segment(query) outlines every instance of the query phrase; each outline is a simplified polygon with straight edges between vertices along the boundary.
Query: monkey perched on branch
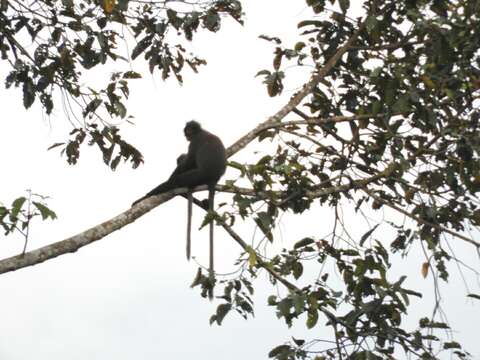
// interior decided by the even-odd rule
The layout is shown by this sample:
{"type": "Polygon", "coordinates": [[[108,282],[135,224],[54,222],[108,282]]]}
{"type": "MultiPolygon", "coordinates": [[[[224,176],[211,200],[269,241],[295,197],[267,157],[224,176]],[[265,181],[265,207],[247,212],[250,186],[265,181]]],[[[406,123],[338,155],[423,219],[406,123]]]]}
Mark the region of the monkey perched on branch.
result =
{"type": "MultiPolygon", "coordinates": [[[[197,186],[203,185],[207,185],[209,193],[208,200],[208,210],[213,212],[215,186],[226,170],[226,153],[225,148],[222,142],[218,137],[203,129],[199,123],[195,121],[191,121],[186,124],[184,131],[185,136],[190,143],[187,154],[182,154],[177,160],[177,166],[167,181],[164,182],[153,189],[144,196],[133,203],[132,206],[145,199],[152,196],[167,192],[175,188],[184,187],[191,189],[197,186]]],[[[190,259],[191,243],[191,223],[192,205],[193,197],[190,190],[187,195],[188,201],[187,238],[187,259],[190,259]]],[[[210,248],[209,273],[213,279],[214,268],[213,251],[214,253],[213,238],[213,220],[210,224],[210,248]]]]}

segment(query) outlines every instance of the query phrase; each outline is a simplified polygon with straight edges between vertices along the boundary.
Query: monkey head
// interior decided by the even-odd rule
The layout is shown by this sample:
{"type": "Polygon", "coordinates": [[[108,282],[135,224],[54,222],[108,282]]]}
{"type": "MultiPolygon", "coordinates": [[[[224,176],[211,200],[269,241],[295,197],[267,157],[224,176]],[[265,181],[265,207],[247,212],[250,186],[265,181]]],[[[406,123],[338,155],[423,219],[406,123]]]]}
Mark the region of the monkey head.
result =
{"type": "Polygon", "coordinates": [[[192,138],[202,130],[201,125],[196,121],[193,120],[186,123],[184,130],[185,137],[186,137],[188,141],[191,141],[192,138]]]}

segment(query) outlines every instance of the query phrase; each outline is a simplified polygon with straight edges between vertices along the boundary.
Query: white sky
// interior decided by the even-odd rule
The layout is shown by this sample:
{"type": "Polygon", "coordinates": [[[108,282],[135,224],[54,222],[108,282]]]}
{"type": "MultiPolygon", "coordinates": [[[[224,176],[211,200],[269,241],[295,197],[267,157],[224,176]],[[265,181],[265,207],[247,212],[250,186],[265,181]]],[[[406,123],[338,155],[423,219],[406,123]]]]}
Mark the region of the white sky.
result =
{"type": "MultiPolygon", "coordinates": [[[[172,358],[180,360],[193,358],[226,359],[265,358],[270,349],[293,336],[297,338],[329,336],[321,326],[307,332],[303,321],[289,331],[276,317],[274,309],[266,306],[266,296],[272,292],[264,275],[256,281],[256,318],[246,321],[230,313],[221,327],[208,325],[208,319],[218,305],[200,298],[197,290],[189,288],[197,267],[194,261],[186,262],[184,253],[186,205],[184,199],[174,199],[110,236],[77,252],[0,277],[0,360],[44,359],[57,360],[64,359],[115,360],[172,358]]],[[[279,108],[296,88],[288,83],[284,99],[269,99],[259,78],[254,78],[255,72],[270,66],[272,46],[257,38],[259,34],[273,35],[294,41],[298,20],[309,13],[302,1],[246,1],[247,22],[243,28],[233,21],[226,21],[218,34],[201,33],[193,45],[209,62],[197,75],[186,72],[182,88],[172,80],[166,83],[145,73],[144,79],[132,82],[129,110],[136,115],[136,125],[122,126],[122,135],[142,149],[146,162],[137,171],[121,164],[115,173],[104,166],[97,150],[84,148],[78,166],[68,166],[56,151],[45,151],[48,146],[65,138],[68,128],[60,108],[51,119],[45,119],[38,108],[26,112],[22,107],[21,90],[1,91],[4,115],[0,127],[0,149],[3,173],[0,182],[0,199],[8,204],[27,189],[52,197],[48,204],[60,215],[58,220],[33,226],[29,249],[33,249],[68,237],[106,220],[127,209],[131,202],[166,178],[175,164],[176,155],[185,151],[187,145],[182,134],[185,121],[196,118],[209,130],[220,136],[227,146],[279,108]]],[[[442,295],[452,303],[450,319],[461,333],[460,339],[472,354],[480,356],[480,346],[477,341],[478,308],[465,300],[465,290],[457,275],[442,295]]],[[[289,246],[303,236],[314,234],[320,220],[329,221],[319,209],[301,218],[286,217],[283,224],[282,245],[289,246]]],[[[221,229],[216,228],[216,265],[219,272],[228,272],[240,249],[221,229]]],[[[196,231],[204,215],[194,209],[193,253],[206,265],[207,230],[196,231]]],[[[419,279],[420,267],[423,259],[419,257],[401,266],[412,266],[413,278],[409,284],[418,289],[431,289],[431,280],[419,279]]],[[[1,234],[0,253],[5,257],[21,252],[23,244],[21,238],[5,237],[1,234]]],[[[248,241],[255,235],[252,223],[237,230],[248,241]]],[[[257,147],[253,145],[235,156],[237,161],[248,158],[257,147]]],[[[417,304],[423,310],[431,308],[431,298],[417,304]]],[[[478,258],[466,253],[472,262],[478,263],[478,258]]],[[[235,172],[226,174],[224,180],[235,176],[235,172]]]]}

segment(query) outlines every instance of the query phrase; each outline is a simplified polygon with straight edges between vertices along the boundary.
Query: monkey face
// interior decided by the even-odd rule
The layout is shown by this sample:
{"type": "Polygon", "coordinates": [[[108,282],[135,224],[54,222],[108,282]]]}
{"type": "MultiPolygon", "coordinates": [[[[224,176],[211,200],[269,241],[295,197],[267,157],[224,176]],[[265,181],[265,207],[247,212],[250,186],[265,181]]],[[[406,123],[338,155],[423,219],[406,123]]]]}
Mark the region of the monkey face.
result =
{"type": "Polygon", "coordinates": [[[194,135],[198,134],[201,130],[201,127],[199,123],[193,120],[186,123],[184,130],[184,134],[188,141],[191,141],[194,135]]]}
{"type": "Polygon", "coordinates": [[[184,131],[185,136],[188,141],[191,141],[194,134],[190,131],[186,131],[188,130],[186,128],[184,131]]]}

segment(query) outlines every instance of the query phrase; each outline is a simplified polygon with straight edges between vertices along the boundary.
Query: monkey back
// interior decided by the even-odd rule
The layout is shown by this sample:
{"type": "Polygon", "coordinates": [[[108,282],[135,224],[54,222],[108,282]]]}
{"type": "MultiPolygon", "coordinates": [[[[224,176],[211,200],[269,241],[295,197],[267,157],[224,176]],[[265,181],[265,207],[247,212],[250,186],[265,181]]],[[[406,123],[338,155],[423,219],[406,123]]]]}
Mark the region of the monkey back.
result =
{"type": "Polygon", "coordinates": [[[191,143],[196,149],[192,149],[195,156],[196,167],[202,170],[204,180],[206,184],[216,184],[221,177],[225,173],[226,167],[226,153],[225,148],[221,140],[216,136],[208,132],[203,130],[192,139],[191,143]]]}

